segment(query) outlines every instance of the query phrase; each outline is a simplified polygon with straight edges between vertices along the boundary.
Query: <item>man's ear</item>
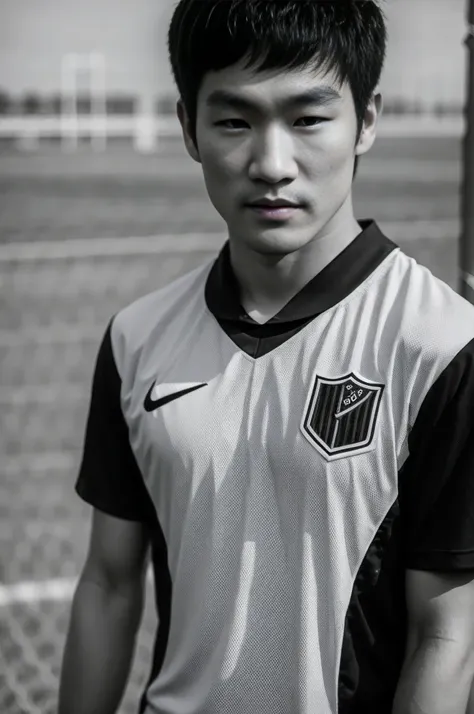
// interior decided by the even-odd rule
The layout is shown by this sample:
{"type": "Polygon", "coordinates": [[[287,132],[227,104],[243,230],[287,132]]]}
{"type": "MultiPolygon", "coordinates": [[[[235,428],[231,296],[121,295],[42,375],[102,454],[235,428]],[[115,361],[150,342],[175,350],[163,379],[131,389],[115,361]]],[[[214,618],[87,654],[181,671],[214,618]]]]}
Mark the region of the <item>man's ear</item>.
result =
{"type": "Polygon", "coordinates": [[[195,144],[191,136],[191,124],[183,102],[180,98],[176,106],[177,115],[181,125],[184,143],[187,151],[191,158],[198,163],[201,163],[199,153],[195,144]]]}
{"type": "Polygon", "coordinates": [[[377,123],[383,109],[383,98],[380,92],[378,92],[373,94],[366,109],[362,129],[356,148],[356,155],[360,156],[368,152],[373,146],[376,136],[377,123]]]}

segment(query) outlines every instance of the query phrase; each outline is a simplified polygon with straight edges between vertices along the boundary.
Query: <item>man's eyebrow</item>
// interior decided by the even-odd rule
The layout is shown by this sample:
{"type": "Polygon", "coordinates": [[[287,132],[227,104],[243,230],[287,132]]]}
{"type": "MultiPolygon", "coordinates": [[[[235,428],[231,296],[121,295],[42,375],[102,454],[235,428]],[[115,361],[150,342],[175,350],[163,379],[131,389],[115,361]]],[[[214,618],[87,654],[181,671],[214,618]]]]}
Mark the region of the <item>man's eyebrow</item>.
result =
{"type": "MultiPolygon", "coordinates": [[[[280,108],[285,109],[298,108],[311,105],[325,106],[343,98],[333,87],[327,86],[322,86],[291,95],[278,103],[280,108]]],[[[237,110],[258,111],[262,109],[259,105],[246,98],[225,89],[220,89],[212,91],[205,102],[207,106],[213,108],[232,108],[237,110]]]]}

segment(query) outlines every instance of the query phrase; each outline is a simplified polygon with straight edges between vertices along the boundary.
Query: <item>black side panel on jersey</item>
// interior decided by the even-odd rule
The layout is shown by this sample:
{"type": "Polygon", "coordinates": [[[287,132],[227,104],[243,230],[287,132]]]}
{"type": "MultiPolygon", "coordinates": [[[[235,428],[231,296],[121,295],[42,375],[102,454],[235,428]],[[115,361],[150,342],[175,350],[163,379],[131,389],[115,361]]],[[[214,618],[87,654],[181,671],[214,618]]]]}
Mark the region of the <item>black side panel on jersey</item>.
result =
{"type": "Polygon", "coordinates": [[[405,554],[405,567],[412,569],[442,571],[456,571],[474,569],[474,340],[471,340],[455,357],[428,391],[409,436],[409,456],[399,475],[399,490],[405,554]]]}
{"type": "Polygon", "coordinates": [[[152,559],[154,578],[156,611],[159,619],[159,624],[153,650],[152,664],[149,677],[140,699],[138,714],[143,714],[148,706],[147,692],[150,685],[156,679],[160,672],[166,652],[168,642],[171,616],[172,586],[171,576],[168,565],[168,553],[165,538],[157,518],[150,530],[150,538],[152,546],[152,559]]]}
{"type": "Polygon", "coordinates": [[[390,714],[403,662],[406,644],[406,633],[407,615],[405,596],[404,566],[401,548],[400,532],[399,503],[397,499],[378,530],[361,565],[355,581],[346,617],[340,667],[339,688],[339,714],[390,714]]]}
{"type": "Polygon", "coordinates": [[[111,340],[112,320],[107,329],[99,350],[94,373],[91,398],[82,461],[75,489],[80,497],[94,507],[110,515],[127,520],[147,522],[153,522],[156,513],[130,445],[128,428],[121,409],[121,381],[114,359],[111,340]]]}

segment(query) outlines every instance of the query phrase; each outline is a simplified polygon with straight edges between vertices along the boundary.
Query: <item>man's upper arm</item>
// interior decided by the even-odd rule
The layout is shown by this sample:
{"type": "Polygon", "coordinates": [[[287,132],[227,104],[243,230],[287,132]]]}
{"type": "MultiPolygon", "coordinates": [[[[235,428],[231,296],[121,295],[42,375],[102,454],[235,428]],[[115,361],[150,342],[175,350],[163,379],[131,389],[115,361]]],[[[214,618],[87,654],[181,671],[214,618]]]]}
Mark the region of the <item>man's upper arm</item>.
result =
{"type": "Polygon", "coordinates": [[[82,581],[94,582],[105,588],[118,591],[129,586],[141,583],[146,571],[147,558],[149,542],[148,532],[146,526],[140,522],[120,519],[94,508],[93,513],[89,550],[81,579],[82,581]]]}

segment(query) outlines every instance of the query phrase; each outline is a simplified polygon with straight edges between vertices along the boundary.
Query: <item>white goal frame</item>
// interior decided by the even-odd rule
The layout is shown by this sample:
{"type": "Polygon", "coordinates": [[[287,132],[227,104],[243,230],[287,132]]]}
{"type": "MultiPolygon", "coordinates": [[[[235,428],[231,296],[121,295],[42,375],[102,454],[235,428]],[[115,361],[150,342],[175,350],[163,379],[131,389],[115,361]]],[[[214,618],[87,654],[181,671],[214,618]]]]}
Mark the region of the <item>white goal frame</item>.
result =
{"type": "Polygon", "coordinates": [[[107,145],[106,69],[104,55],[98,52],[82,53],[69,53],[63,56],[61,64],[61,144],[64,151],[77,151],[81,130],[81,125],[87,125],[90,132],[92,146],[99,151],[105,150],[107,145]],[[84,123],[78,114],[78,77],[83,71],[87,72],[88,82],[88,89],[91,99],[91,114],[84,123]]]}

